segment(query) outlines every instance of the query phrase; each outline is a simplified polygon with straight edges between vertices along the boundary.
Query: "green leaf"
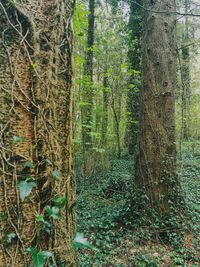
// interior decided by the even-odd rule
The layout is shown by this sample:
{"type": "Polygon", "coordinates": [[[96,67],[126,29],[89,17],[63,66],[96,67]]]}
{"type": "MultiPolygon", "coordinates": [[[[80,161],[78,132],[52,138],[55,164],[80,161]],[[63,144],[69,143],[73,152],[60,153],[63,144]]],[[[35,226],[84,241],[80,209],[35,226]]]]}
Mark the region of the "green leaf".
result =
{"type": "Polygon", "coordinates": [[[33,69],[37,68],[38,64],[36,63],[32,63],[31,66],[33,69]]]}
{"type": "Polygon", "coordinates": [[[32,255],[32,259],[35,267],[43,267],[47,258],[51,257],[54,255],[51,252],[47,251],[38,251],[36,250],[38,249],[34,248],[31,247],[26,250],[26,251],[32,255]]]}
{"type": "Polygon", "coordinates": [[[3,212],[0,212],[0,221],[6,220],[7,218],[7,214],[3,212]]]}
{"type": "Polygon", "coordinates": [[[24,163],[24,167],[27,168],[33,168],[34,166],[35,165],[31,162],[28,161],[24,163]]]}
{"type": "Polygon", "coordinates": [[[25,140],[25,138],[24,137],[16,136],[14,134],[13,139],[13,144],[19,143],[20,142],[24,142],[25,140]]]}
{"type": "Polygon", "coordinates": [[[54,197],[53,201],[55,204],[57,206],[61,208],[64,208],[67,202],[67,200],[66,196],[59,197],[57,196],[55,197],[54,197]]]}
{"type": "Polygon", "coordinates": [[[24,201],[25,197],[27,197],[31,192],[34,187],[36,187],[36,183],[34,182],[30,182],[22,181],[20,182],[19,182],[18,186],[21,200],[24,201]]]}
{"type": "Polygon", "coordinates": [[[88,240],[85,237],[84,239],[84,235],[81,233],[77,232],[72,244],[74,245],[72,246],[76,249],[81,248],[88,248],[94,250],[98,250],[97,248],[90,244],[88,240]]]}
{"type": "Polygon", "coordinates": [[[36,222],[44,222],[44,216],[41,214],[37,214],[36,217],[36,222]]]}
{"type": "Polygon", "coordinates": [[[58,207],[54,206],[53,207],[47,206],[46,208],[46,212],[47,212],[49,216],[56,220],[59,220],[61,218],[60,209],[58,207]]]}
{"type": "Polygon", "coordinates": [[[88,106],[90,104],[88,102],[80,101],[79,104],[80,107],[88,106]]]}
{"type": "Polygon", "coordinates": [[[60,180],[59,179],[61,176],[61,174],[59,170],[55,170],[51,172],[52,177],[56,180],[60,180]]]}
{"type": "Polygon", "coordinates": [[[15,237],[16,239],[16,233],[12,232],[6,235],[6,242],[10,244],[15,237]]]}

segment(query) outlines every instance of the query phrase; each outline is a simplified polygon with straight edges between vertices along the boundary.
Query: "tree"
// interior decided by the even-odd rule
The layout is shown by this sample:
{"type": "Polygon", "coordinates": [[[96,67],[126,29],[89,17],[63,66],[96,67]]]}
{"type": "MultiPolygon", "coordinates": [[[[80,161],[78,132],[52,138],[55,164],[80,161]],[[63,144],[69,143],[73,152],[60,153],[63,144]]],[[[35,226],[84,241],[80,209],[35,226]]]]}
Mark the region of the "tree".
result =
{"type": "Polygon", "coordinates": [[[0,231],[1,237],[0,260],[2,266],[30,266],[31,256],[34,263],[39,262],[44,263],[47,258],[57,266],[76,266],[76,257],[71,245],[75,229],[74,205],[75,201],[75,185],[72,173],[71,138],[71,126],[72,72],[72,39],[73,35],[71,27],[72,1],[50,1],[40,4],[35,0],[27,2],[0,0],[0,96],[1,100],[0,111],[0,125],[1,129],[0,150],[0,231]],[[25,254],[26,249],[29,254],[25,254]]]}
{"type": "Polygon", "coordinates": [[[135,154],[135,150],[137,142],[138,129],[139,111],[139,93],[141,86],[141,37],[142,33],[141,16],[141,8],[137,4],[130,0],[130,14],[128,26],[129,34],[129,49],[128,54],[129,68],[131,73],[129,83],[129,90],[127,98],[127,106],[128,118],[126,131],[125,142],[127,146],[129,154],[131,155],[135,154]]]}
{"type": "Polygon", "coordinates": [[[108,122],[108,116],[109,98],[109,88],[108,90],[109,85],[108,78],[107,67],[104,72],[103,83],[103,113],[102,118],[101,141],[102,147],[106,148],[107,144],[107,140],[108,122]]]}
{"type": "MultiPolygon", "coordinates": [[[[189,23],[188,18],[189,17],[185,16],[184,30],[183,35],[183,40],[182,47],[183,45],[182,52],[182,61],[183,61],[182,65],[182,69],[183,89],[183,104],[182,102],[183,108],[183,126],[182,124],[183,130],[183,138],[187,140],[189,137],[189,122],[190,116],[189,118],[190,110],[190,47],[188,46],[189,36],[189,23]]],[[[189,9],[189,2],[190,1],[186,0],[184,2],[185,13],[188,13],[189,9]]]]}
{"type": "Polygon", "coordinates": [[[175,1],[150,1],[148,0],[144,2],[144,14],[143,21],[144,25],[143,46],[143,69],[142,74],[143,84],[141,92],[140,114],[139,123],[139,148],[136,164],[136,190],[138,198],[143,196],[146,199],[145,208],[147,212],[154,210],[161,219],[170,215],[171,210],[177,206],[180,194],[180,185],[176,171],[175,123],[175,99],[176,77],[176,32],[174,10],[175,12],[175,1]]]}
{"type": "Polygon", "coordinates": [[[94,46],[94,34],[95,12],[95,0],[89,0],[89,4],[88,25],[87,48],[86,54],[86,58],[84,66],[84,79],[85,83],[83,88],[82,99],[85,104],[85,105],[82,106],[82,112],[81,110],[82,118],[82,133],[83,151],[88,151],[92,146],[92,138],[91,134],[93,117],[92,110],[93,112],[93,98],[94,94],[93,89],[93,68],[94,46]]]}

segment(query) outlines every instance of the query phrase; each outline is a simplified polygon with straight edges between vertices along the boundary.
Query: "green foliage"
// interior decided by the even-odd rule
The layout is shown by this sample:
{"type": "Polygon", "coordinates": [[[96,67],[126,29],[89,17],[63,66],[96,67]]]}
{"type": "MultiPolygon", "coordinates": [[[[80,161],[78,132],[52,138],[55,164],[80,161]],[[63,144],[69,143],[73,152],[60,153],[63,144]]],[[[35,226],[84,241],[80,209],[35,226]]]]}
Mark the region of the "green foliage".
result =
{"type": "Polygon", "coordinates": [[[23,137],[18,136],[14,135],[13,138],[13,144],[17,144],[18,143],[26,141],[25,140],[25,138],[23,137]]]}
{"type": "Polygon", "coordinates": [[[56,206],[50,207],[51,206],[47,206],[46,209],[46,211],[50,217],[51,217],[55,220],[57,220],[61,219],[60,209],[56,206]]]}
{"type": "Polygon", "coordinates": [[[147,255],[139,254],[141,255],[138,255],[134,257],[133,258],[132,263],[134,267],[159,267],[160,265],[160,260],[147,255]]]}
{"type": "Polygon", "coordinates": [[[64,196],[58,197],[60,196],[57,196],[53,198],[53,202],[56,203],[54,204],[60,208],[64,208],[67,202],[67,198],[64,196]]]}
{"type": "Polygon", "coordinates": [[[36,183],[34,182],[20,181],[18,184],[19,191],[21,200],[24,201],[24,199],[28,196],[29,196],[32,191],[33,188],[36,187],[36,183]]]}
{"type": "Polygon", "coordinates": [[[27,168],[31,168],[29,169],[34,168],[34,164],[32,162],[28,161],[24,163],[24,167],[27,168]]]}
{"type": "Polygon", "coordinates": [[[199,181],[195,178],[200,175],[199,161],[200,157],[192,157],[188,155],[186,166],[182,180],[183,188],[186,196],[186,201],[189,208],[185,217],[179,215],[174,217],[174,221],[165,221],[169,228],[173,225],[179,226],[181,219],[183,223],[181,229],[175,231],[171,230],[165,232],[166,238],[165,248],[159,244],[156,248],[152,247],[152,241],[160,240],[161,235],[159,230],[165,228],[155,214],[150,226],[145,216],[142,218],[140,213],[140,221],[131,217],[130,208],[130,192],[133,185],[132,176],[132,158],[123,158],[120,160],[112,159],[110,171],[105,174],[99,172],[90,180],[86,190],[81,191],[82,184],[78,183],[77,213],[78,230],[83,231],[89,236],[92,243],[99,248],[99,252],[94,254],[92,252],[82,251],[78,252],[80,266],[121,266],[126,267],[130,266],[159,267],[166,262],[171,266],[175,267],[180,266],[189,266],[188,261],[195,266],[199,266],[199,262],[196,251],[200,239],[199,238],[200,228],[199,230],[200,215],[198,203],[199,195],[199,181]],[[186,229],[195,235],[189,248],[185,248],[184,239],[186,229]],[[128,260],[122,255],[129,255],[128,260]]]}
{"type": "Polygon", "coordinates": [[[31,254],[33,263],[34,265],[34,267],[42,267],[44,266],[47,259],[53,256],[53,255],[51,252],[47,251],[39,251],[35,248],[29,247],[26,251],[31,254]]]}
{"type": "Polygon", "coordinates": [[[37,214],[36,217],[36,222],[44,222],[45,218],[44,220],[44,215],[41,214],[37,214]]]}
{"type": "Polygon", "coordinates": [[[10,244],[14,238],[15,239],[17,237],[16,233],[12,232],[7,234],[6,234],[5,238],[5,242],[8,244],[10,244]]]}
{"type": "Polygon", "coordinates": [[[81,233],[77,232],[75,237],[73,241],[73,246],[75,249],[84,248],[88,248],[93,250],[97,250],[97,248],[90,244],[88,240],[85,237],[84,239],[84,235],[81,233]]]}
{"type": "Polygon", "coordinates": [[[56,180],[60,180],[59,179],[61,176],[61,174],[59,170],[53,170],[51,173],[52,178],[56,180]]]}

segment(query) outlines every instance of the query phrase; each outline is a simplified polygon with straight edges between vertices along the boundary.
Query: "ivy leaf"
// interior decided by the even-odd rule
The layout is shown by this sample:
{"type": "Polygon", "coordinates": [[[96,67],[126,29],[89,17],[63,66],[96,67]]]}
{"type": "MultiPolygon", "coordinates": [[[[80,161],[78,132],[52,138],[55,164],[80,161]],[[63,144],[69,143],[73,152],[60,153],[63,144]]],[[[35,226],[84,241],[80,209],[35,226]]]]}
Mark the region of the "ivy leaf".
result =
{"type": "Polygon", "coordinates": [[[59,170],[55,170],[51,172],[51,176],[56,180],[60,180],[59,179],[61,176],[61,174],[59,170]]]}
{"type": "Polygon", "coordinates": [[[67,202],[67,198],[65,196],[61,197],[57,197],[59,196],[55,197],[54,197],[53,201],[55,204],[57,206],[61,208],[64,208],[67,202]]]}
{"type": "Polygon", "coordinates": [[[18,186],[21,200],[24,201],[25,197],[27,197],[31,192],[34,187],[36,187],[36,183],[34,182],[30,182],[22,181],[20,182],[19,182],[18,186]]]}
{"type": "Polygon", "coordinates": [[[31,247],[26,250],[26,251],[32,255],[32,259],[35,267],[43,267],[47,258],[51,257],[54,255],[51,252],[47,251],[38,251],[36,250],[38,249],[34,248],[31,247]]]}
{"type": "Polygon", "coordinates": [[[36,222],[44,222],[44,216],[41,214],[37,214],[36,217],[36,222]]]}
{"type": "Polygon", "coordinates": [[[16,239],[16,233],[12,232],[6,235],[6,242],[10,244],[15,237],[16,239]]]}
{"type": "Polygon", "coordinates": [[[53,219],[58,220],[61,218],[60,209],[58,207],[54,206],[53,207],[47,206],[46,209],[46,213],[47,211],[48,215],[52,217],[53,219]]]}
{"type": "Polygon", "coordinates": [[[35,165],[31,162],[28,161],[24,163],[24,167],[27,168],[33,168],[34,166],[35,165]]]}
{"type": "Polygon", "coordinates": [[[85,237],[84,239],[84,235],[81,233],[77,232],[75,237],[73,241],[73,246],[75,249],[82,248],[88,248],[94,250],[98,250],[97,248],[90,244],[88,240],[85,237]]]}
{"type": "Polygon", "coordinates": [[[25,138],[23,137],[18,136],[14,135],[13,138],[13,144],[16,144],[20,142],[24,142],[25,140],[25,138]]]}

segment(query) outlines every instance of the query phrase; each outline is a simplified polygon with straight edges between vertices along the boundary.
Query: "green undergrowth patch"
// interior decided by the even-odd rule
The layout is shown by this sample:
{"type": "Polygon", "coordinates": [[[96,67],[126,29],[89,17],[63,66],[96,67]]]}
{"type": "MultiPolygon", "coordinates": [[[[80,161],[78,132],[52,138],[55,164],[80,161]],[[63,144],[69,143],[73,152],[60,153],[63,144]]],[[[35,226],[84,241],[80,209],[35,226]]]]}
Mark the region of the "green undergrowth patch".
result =
{"type": "Polygon", "coordinates": [[[171,244],[164,244],[161,240],[156,239],[151,227],[137,227],[137,223],[127,215],[130,214],[130,201],[133,184],[133,180],[132,176],[133,170],[133,161],[131,157],[125,157],[121,159],[114,159],[110,160],[110,169],[106,174],[100,172],[89,178],[78,177],[77,208],[77,231],[81,232],[87,237],[91,244],[100,249],[97,251],[86,249],[79,249],[78,253],[79,263],[79,267],[91,267],[89,266],[104,267],[126,267],[130,266],[141,267],[178,267],[196,267],[200,266],[199,255],[200,245],[200,155],[191,153],[184,153],[184,167],[182,175],[182,186],[187,208],[185,219],[183,225],[184,230],[182,235],[174,233],[171,234],[171,244]]]}

